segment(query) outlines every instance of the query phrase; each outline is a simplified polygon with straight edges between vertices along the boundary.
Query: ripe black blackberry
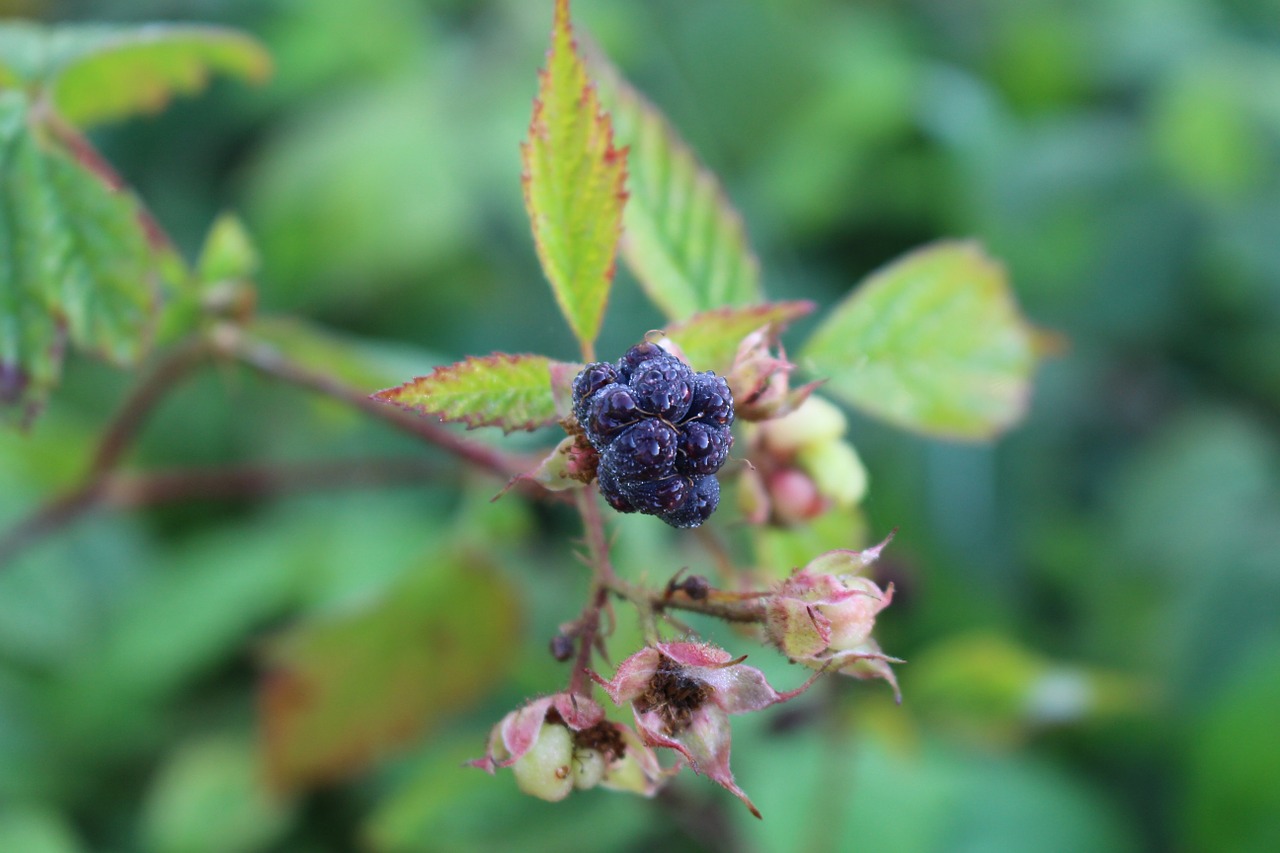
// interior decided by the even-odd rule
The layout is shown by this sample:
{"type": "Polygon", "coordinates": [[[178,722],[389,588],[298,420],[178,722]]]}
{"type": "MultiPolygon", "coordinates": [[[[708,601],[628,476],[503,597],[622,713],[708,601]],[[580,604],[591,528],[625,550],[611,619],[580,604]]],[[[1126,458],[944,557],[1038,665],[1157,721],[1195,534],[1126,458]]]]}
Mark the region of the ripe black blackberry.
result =
{"type": "Polygon", "coordinates": [[[575,379],[573,386],[573,411],[579,422],[585,424],[588,414],[586,403],[589,397],[600,389],[617,381],[617,373],[614,365],[608,363],[596,362],[585,366],[575,379]]]}
{"type": "Polygon", "coordinates": [[[726,381],[709,371],[698,374],[657,345],[646,341],[632,348],[615,363],[598,362],[587,365],[573,381],[573,410],[588,440],[601,456],[596,475],[604,498],[617,512],[653,514],[674,527],[696,527],[705,522],[718,506],[719,484],[715,474],[726,460],[732,444],[733,399],[726,381]]]}

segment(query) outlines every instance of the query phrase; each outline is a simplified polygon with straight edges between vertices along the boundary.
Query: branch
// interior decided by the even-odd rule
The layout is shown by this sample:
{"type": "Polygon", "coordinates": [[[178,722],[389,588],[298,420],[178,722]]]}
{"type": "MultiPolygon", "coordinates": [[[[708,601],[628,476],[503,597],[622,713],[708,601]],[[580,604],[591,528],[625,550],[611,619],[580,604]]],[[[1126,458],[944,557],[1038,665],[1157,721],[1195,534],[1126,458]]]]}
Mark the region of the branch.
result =
{"type": "MultiPolygon", "coordinates": [[[[488,446],[461,438],[446,428],[422,417],[370,398],[366,392],[346,386],[325,374],[309,370],[290,360],[275,348],[263,343],[248,340],[235,329],[218,341],[224,353],[266,376],[322,395],[346,404],[430,443],[463,460],[506,480],[527,472],[537,465],[536,460],[509,454],[488,446]]],[[[542,494],[548,494],[545,490],[537,489],[542,494]]]]}
{"type": "Polygon", "coordinates": [[[438,478],[439,468],[430,462],[415,458],[381,459],[271,465],[251,465],[163,470],[141,474],[115,476],[104,484],[100,505],[117,509],[130,509],[193,500],[252,500],[297,493],[394,485],[415,485],[438,478]]]}
{"type": "Polygon", "coordinates": [[[568,690],[572,693],[587,695],[590,689],[587,673],[591,663],[591,656],[599,637],[599,624],[608,593],[618,579],[609,557],[603,522],[594,485],[575,490],[578,508],[583,520],[588,562],[592,570],[593,578],[589,602],[578,621],[578,651],[568,690]]]}
{"type": "MultiPolygon", "coordinates": [[[[283,470],[246,467],[226,469],[220,472],[209,469],[115,477],[113,473],[159,403],[188,375],[215,355],[230,357],[271,378],[338,400],[440,448],[473,465],[508,480],[533,468],[537,462],[460,438],[442,426],[369,398],[365,393],[290,361],[272,347],[246,340],[239,329],[224,325],[208,338],[195,339],[171,351],[131,393],[107,426],[81,483],[39,508],[0,537],[0,566],[5,564],[27,547],[99,506],[124,508],[206,497],[261,495],[307,488],[310,482],[325,483],[334,470],[349,470],[340,462],[327,473],[285,474],[283,481],[275,479],[283,470]]],[[[542,497],[564,497],[522,480],[518,487],[542,497]]],[[[402,476],[385,470],[368,476],[376,482],[393,481],[402,476]]]]}
{"type": "Polygon", "coordinates": [[[155,367],[149,375],[138,384],[108,424],[82,481],[79,485],[45,504],[0,537],[0,567],[28,546],[75,520],[98,504],[103,495],[104,484],[138,434],[157,404],[212,353],[205,341],[196,341],[171,351],[155,367]]]}
{"type": "Polygon", "coordinates": [[[24,549],[95,510],[100,509],[133,509],[190,500],[246,500],[325,490],[419,483],[437,476],[439,468],[420,459],[378,459],[280,465],[249,465],[213,468],[180,468],[140,474],[105,474],[51,501],[14,526],[0,541],[0,567],[6,564],[24,549]]]}
{"type": "Polygon", "coordinates": [[[90,465],[86,480],[91,483],[115,469],[126,451],[136,438],[153,410],[172,389],[210,358],[214,350],[206,341],[201,339],[191,341],[168,354],[141,383],[134,388],[105,430],[90,465]]]}

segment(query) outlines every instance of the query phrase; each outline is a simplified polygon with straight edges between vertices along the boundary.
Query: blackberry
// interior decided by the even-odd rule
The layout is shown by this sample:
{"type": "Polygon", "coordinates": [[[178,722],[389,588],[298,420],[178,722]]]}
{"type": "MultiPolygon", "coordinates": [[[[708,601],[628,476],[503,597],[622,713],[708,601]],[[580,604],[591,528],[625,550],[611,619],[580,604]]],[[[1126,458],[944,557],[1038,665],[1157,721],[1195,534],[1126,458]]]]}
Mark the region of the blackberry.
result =
{"type": "Polygon", "coordinates": [[[727,428],[707,424],[700,421],[691,421],[685,424],[679,438],[678,453],[676,460],[676,470],[683,474],[692,475],[710,475],[718,471],[727,459],[733,440],[727,428]]]}
{"type": "Polygon", "coordinates": [[[701,526],[714,512],[718,506],[720,491],[718,479],[713,475],[694,477],[686,498],[679,507],[660,516],[669,525],[679,528],[692,528],[701,526]]]}
{"type": "Polygon", "coordinates": [[[678,444],[680,437],[672,426],[657,419],[646,419],[628,427],[621,433],[602,451],[600,464],[620,477],[635,481],[650,481],[668,477],[675,472],[678,444]]]}
{"type": "Polygon", "coordinates": [[[714,424],[727,427],[732,424],[734,416],[732,395],[726,381],[712,372],[698,373],[694,378],[692,400],[685,420],[691,421],[697,419],[709,424],[714,424]]]}
{"type": "Polygon", "coordinates": [[[648,341],[644,341],[629,349],[617,362],[616,367],[621,381],[625,382],[630,380],[636,368],[644,362],[653,359],[675,359],[669,353],[656,344],[648,341]]]}
{"type": "Polygon", "coordinates": [[[640,408],[650,416],[673,422],[681,421],[688,411],[692,400],[694,374],[688,366],[669,356],[665,358],[652,358],[638,365],[632,373],[629,383],[635,394],[640,408]]]}
{"type": "Polygon", "coordinates": [[[622,493],[620,480],[616,473],[602,464],[597,471],[598,484],[601,494],[613,509],[621,513],[631,513],[637,510],[622,493]]]}
{"type": "Polygon", "coordinates": [[[621,493],[634,510],[646,514],[664,516],[682,507],[686,502],[689,492],[689,480],[679,476],[672,476],[667,478],[654,481],[622,481],[621,493]]]}
{"type": "Polygon", "coordinates": [[[617,381],[617,371],[612,363],[594,362],[586,365],[574,380],[572,393],[573,411],[579,422],[584,425],[590,412],[589,407],[589,398],[600,389],[617,381]]]}
{"type": "Polygon", "coordinates": [[[733,441],[729,428],[733,420],[733,399],[726,382],[712,372],[697,373],[655,344],[642,341],[613,364],[597,362],[586,365],[573,382],[573,410],[588,440],[598,453],[597,477],[601,494],[617,512],[655,515],[674,527],[698,527],[708,519],[719,503],[719,484],[715,474],[726,460],[733,441]]]}
{"type": "Polygon", "coordinates": [[[590,411],[583,426],[589,440],[597,450],[603,450],[616,434],[626,427],[640,420],[642,416],[632,390],[622,385],[612,384],[598,390],[590,398],[590,411]]]}

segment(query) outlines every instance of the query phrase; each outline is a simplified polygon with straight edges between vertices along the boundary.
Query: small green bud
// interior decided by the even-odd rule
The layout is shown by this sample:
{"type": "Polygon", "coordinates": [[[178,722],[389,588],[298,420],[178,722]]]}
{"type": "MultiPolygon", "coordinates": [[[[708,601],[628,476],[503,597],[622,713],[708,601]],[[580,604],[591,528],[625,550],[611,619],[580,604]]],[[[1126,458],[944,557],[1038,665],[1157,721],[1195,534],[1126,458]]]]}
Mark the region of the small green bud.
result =
{"type": "Polygon", "coordinates": [[[763,422],[761,428],[764,443],[771,451],[784,455],[795,453],[806,447],[832,442],[844,435],[847,423],[844,413],[832,403],[815,395],[809,397],[794,411],[780,418],[763,422]]]}
{"type": "Polygon", "coordinates": [[[868,475],[859,457],[851,445],[841,440],[833,440],[824,443],[802,447],[795,460],[813,479],[820,494],[837,506],[846,508],[858,504],[866,494],[868,483],[868,475]]]}
{"type": "Polygon", "coordinates": [[[564,725],[544,722],[533,746],[513,764],[513,770],[519,789],[526,794],[550,801],[559,801],[565,798],[574,787],[573,754],[572,734],[564,725]]]}

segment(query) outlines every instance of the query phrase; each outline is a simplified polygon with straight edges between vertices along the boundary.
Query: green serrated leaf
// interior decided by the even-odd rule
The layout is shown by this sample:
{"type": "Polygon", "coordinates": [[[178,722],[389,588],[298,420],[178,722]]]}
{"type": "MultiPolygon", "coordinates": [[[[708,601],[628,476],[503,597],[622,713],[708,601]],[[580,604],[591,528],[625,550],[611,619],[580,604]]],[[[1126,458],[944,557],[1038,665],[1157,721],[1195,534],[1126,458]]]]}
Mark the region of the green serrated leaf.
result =
{"type": "Polygon", "coordinates": [[[511,587],[488,566],[473,559],[440,556],[391,590],[382,600],[360,612],[298,628],[270,645],[267,655],[269,667],[261,698],[269,772],[277,785],[287,789],[344,776],[478,698],[503,675],[518,633],[517,601],[511,587]]]}
{"type": "Polygon", "coordinates": [[[742,340],[756,330],[769,326],[779,330],[795,320],[812,312],[816,306],[812,302],[800,300],[768,303],[742,308],[727,307],[701,312],[684,321],[670,325],[666,329],[667,336],[678,345],[692,366],[698,370],[713,370],[721,374],[728,372],[742,340]]]}
{"type": "Polygon", "coordinates": [[[26,421],[36,412],[59,377],[65,342],[123,365],[135,361],[148,347],[159,306],[162,269],[170,260],[150,245],[138,202],[131,194],[109,186],[31,125],[31,102],[19,91],[0,92],[0,413],[26,421]]]}
{"type": "Polygon", "coordinates": [[[623,256],[653,302],[670,318],[684,318],[700,312],[725,306],[747,306],[764,300],[758,260],[752,250],[741,217],[732,206],[714,174],[704,166],[660,111],[634,90],[602,56],[592,54],[592,65],[615,123],[619,143],[629,146],[629,200],[624,217],[623,256]]]}
{"type": "Polygon", "coordinates": [[[1013,425],[1025,412],[1037,356],[1037,335],[1020,315],[1004,268],[973,242],[945,241],[916,250],[874,273],[836,307],[803,348],[801,363],[818,375],[830,378],[826,390],[874,416],[928,435],[970,440],[990,438],[1013,425]]]}
{"type": "Polygon", "coordinates": [[[601,323],[615,269],[615,259],[625,199],[626,151],[615,148],[610,118],[602,112],[596,90],[588,81],[585,64],[577,51],[570,23],[568,0],[557,0],[548,67],[540,73],[540,85],[527,141],[522,146],[524,196],[539,258],[560,308],[581,345],[585,358],[591,360],[594,341],[601,323]]]}
{"type": "Polygon", "coordinates": [[[437,368],[432,374],[414,379],[403,385],[378,392],[373,396],[377,399],[428,414],[437,415],[443,420],[466,423],[468,427],[501,426],[506,432],[534,429],[557,420],[557,406],[552,387],[551,359],[537,355],[496,353],[486,357],[471,357],[461,362],[437,368]]]}
{"type": "Polygon", "coordinates": [[[163,108],[175,96],[201,91],[213,73],[222,73],[255,82],[264,80],[271,72],[270,58],[262,44],[245,34],[230,29],[208,26],[155,24],[142,26],[79,25],[51,28],[24,22],[0,26],[0,66],[9,78],[36,88],[47,88],[60,115],[81,128],[163,108]]]}

